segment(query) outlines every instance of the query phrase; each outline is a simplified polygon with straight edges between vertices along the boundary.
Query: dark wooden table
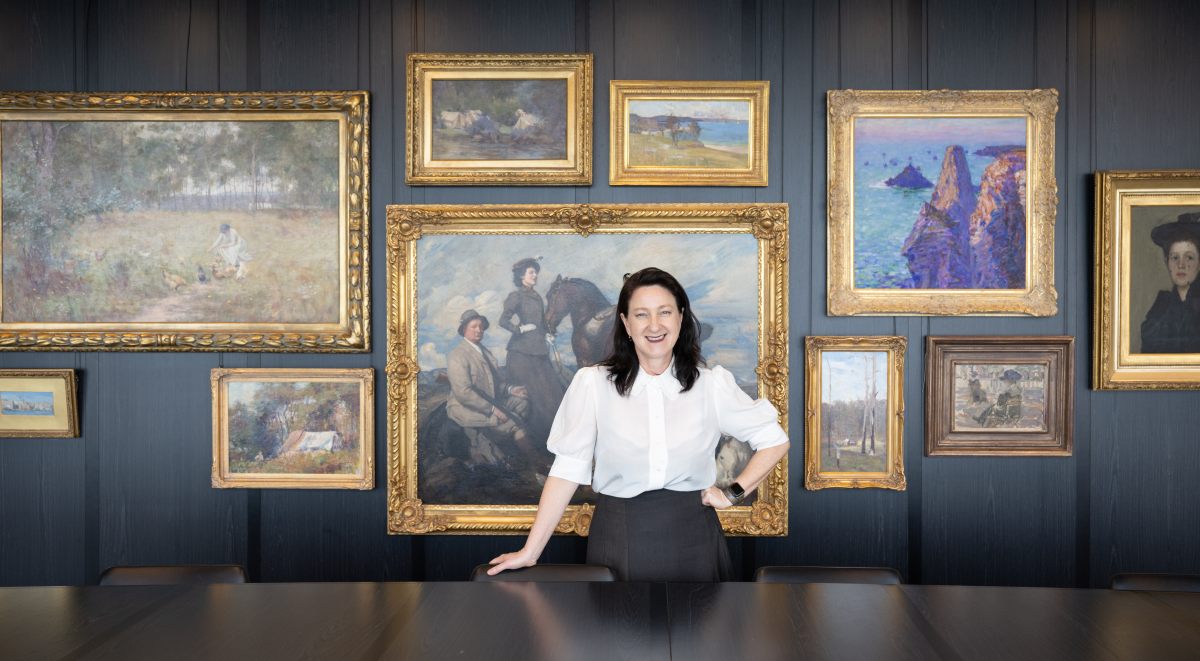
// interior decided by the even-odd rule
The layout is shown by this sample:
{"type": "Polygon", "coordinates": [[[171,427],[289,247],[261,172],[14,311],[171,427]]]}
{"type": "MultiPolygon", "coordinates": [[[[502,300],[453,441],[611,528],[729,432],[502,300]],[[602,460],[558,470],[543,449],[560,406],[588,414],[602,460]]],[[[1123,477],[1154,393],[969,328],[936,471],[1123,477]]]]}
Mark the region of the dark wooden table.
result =
{"type": "Polygon", "coordinates": [[[704,584],[310,583],[149,587],[45,587],[0,589],[0,659],[603,659],[610,661],[633,659],[946,659],[1153,659],[1200,659],[1200,594],[1117,592],[1101,590],[919,586],[704,584]]]}

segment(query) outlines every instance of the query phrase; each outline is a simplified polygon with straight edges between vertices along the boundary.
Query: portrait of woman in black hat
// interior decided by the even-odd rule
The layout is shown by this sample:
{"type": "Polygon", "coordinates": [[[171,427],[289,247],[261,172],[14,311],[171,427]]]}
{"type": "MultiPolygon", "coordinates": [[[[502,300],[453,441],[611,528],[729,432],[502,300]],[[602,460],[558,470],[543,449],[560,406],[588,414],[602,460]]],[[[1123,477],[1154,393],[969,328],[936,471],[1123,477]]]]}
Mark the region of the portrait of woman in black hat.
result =
{"type": "Polygon", "coordinates": [[[1200,211],[1179,214],[1178,220],[1153,227],[1150,238],[1161,248],[1166,268],[1172,285],[1170,289],[1160,291],[1141,325],[1141,353],[1200,353],[1200,292],[1194,286],[1200,266],[1200,211]]]}

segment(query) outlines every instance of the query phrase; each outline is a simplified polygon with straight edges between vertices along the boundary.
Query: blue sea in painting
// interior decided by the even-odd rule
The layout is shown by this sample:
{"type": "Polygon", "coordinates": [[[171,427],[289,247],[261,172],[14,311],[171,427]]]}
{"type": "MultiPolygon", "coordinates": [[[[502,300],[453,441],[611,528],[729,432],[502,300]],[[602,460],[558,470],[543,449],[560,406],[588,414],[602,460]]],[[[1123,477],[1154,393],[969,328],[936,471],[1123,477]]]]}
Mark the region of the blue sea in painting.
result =
{"type": "Polygon", "coordinates": [[[748,152],[749,133],[747,121],[710,121],[702,120],[698,122],[700,129],[700,141],[710,147],[731,151],[748,152]]]}
{"type": "Polygon", "coordinates": [[[54,416],[53,399],[53,392],[0,392],[0,411],[3,415],[54,416]]]}
{"type": "Polygon", "coordinates": [[[853,180],[854,230],[854,287],[892,289],[913,287],[907,261],[901,251],[923,204],[930,201],[934,188],[909,189],[889,187],[885,182],[899,174],[910,164],[936,187],[947,147],[957,145],[964,148],[972,186],[977,194],[984,169],[996,159],[993,154],[981,155],[974,152],[989,147],[1026,144],[1024,118],[982,118],[860,118],[855,122],[853,180]]]}

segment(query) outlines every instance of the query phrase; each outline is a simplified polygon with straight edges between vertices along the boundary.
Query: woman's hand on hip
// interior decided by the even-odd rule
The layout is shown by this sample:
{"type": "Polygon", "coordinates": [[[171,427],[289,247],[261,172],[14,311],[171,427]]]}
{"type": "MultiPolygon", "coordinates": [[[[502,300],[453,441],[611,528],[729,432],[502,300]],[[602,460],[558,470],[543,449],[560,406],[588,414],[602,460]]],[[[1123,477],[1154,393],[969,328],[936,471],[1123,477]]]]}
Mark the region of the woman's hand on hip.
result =
{"type": "Polygon", "coordinates": [[[702,492],[702,504],[718,509],[723,509],[733,506],[732,502],[726,497],[723,491],[714,485],[709,487],[702,492]]]}
{"type": "Polygon", "coordinates": [[[486,571],[488,575],[495,575],[506,570],[517,569],[535,565],[537,561],[537,556],[527,549],[523,548],[516,552],[506,553],[492,559],[489,564],[494,565],[486,571]]]}

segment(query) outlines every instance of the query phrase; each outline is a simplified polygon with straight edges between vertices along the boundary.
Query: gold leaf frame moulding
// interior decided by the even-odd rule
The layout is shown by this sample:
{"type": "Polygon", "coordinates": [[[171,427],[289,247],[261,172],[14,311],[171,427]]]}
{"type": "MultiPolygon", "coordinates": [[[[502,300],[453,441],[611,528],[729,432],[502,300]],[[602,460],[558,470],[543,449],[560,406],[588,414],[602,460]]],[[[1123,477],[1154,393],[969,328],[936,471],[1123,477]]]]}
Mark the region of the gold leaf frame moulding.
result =
{"type": "Polygon", "coordinates": [[[1054,88],[1010,91],[961,91],[955,90],[909,91],[830,90],[827,97],[828,163],[827,201],[828,211],[827,311],[833,316],[864,315],[1004,315],[1054,316],[1057,312],[1054,263],[1054,235],[1058,198],[1054,167],[1055,121],[1059,96],[1054,88]],[[1026,280],[1024,289],[867,289],[854,286],[854,120],[873,117],[1024,117],[1026,121],[1026,280]]]}
{"type": "Polygon", "coordinates": [[[213,455],[211,482],[212,488],[301,489],[337,489],[370,490],[375,487],[375,454],[374,411],[375,393],[373,368],[216,368],[211,371],[213,455]],[[333,383],[356,383],[359,387],[359,463],[362,472],[356,475],[338,474],[232,473],[229,469],[229,417],[228,384],[233,381],[266,382],[292,382],[303,381],[333,383]]]}
{"type": "Polygon", "coordinates": [[[1150,239],[1132,235],[1131,211],[1137,206],[1193,206],[1200,211],[1200,170],[1172,170],[1101,171],[1096,174],[1095,217],[1093,388],[1097,390],[1200,390],[1200,354],[1168,354],[1136,353],[1132,351],[1131,328],[1143,320],[1131,318],[1131,253],[1134,241],[1150,239]]]}
{"type": "Polygon", "coordinates": [[[369,226],[369,144],[369,96],[367,91],[188,93],[0,93],[0,121],[268,121],[327,120],[339,123],[339,253],[338,320],[320,323],[198,322],[5,322],[0,311],[0,350],[33,351],[174,351],[358,353],[370,351],[369,226]]]}
{"type": "Polygon", "coordinates": [[[590,53],[528,53],[514,54],[460,53],[410,53],[407,58],[405,150],[405,182],[410,185],[590,185],[592,181],[593,57],[590,53]],[[481,80],[516,79],[563,79],[567,85],[566,132],[566,153],[564,159],[468,159],[450,160],[432,158],[432,139],[435,120],[432,95],[432,81],[439,79],[465,79],[481,80]]]}
{"type": "Polygon", "coordinates": [[[80,429],[78,409],[78,395],[77,376],[74,369],[0,369],[0,380],[15,379],[23,381],[27,380],[32,382],[47,381],[53,382],[62,381],[65,400],[65,414],[62,428],[30,429],[14,429],[0,430],[0,438],[75,438],[80,436],[80,429]]]}
{"type": "Polygon", "coordinates": [[[610,185],[735,186],[768,186],[768,141],[769,81],[610,81],[610,185]],[[628,108],[631,100],[678,101],[745,101],[750,105],[748,166],[744,168],[726,168],[679,166],[629,166],[628,161],[628,108]]]}
{"type": "Polygon", "coordinates": [[[881,488],[902,491],[906,489],[903,449],[904,401],[904,362],[907,342],[906,338],[897,336],[808,336],[805,341],[806,424],[805,445],[805,488],[811,490],[830,488],[881,488]],[[822,471],[820,465],[822,382],[822,353],[828,351],[855,352],[886,351],[888,380],[887,393],[887,470],[880,472],[822,471]]]}
{"type": "MultiPolygon", "coordinates": [[[[425,234],[529,234],[598,236],[607,234],[656,233],[746,233],[757,239],[759,328],[758,333],[758,396],[768,398],[779,412],[780,425],[788,429],[788,342],[787,307],[788,211],[787,204],[638,204],[605,206],[581,205],[389,205],[387,209],[387,347],[388,531],[392,534],[521,534],[530,530],[536,511],[536,505],[444,505],[423,503],[418,490],[417,388],[416,243],[425,234]]],[[[718,512],[725,532],[735,535],[786,536],[788,523],[788,469],[786,456],[765,480],[754,503],[718,512]]],[[[569,506],[555,532],[587,535],[593,510],[591,504],[569,506]]]]}

